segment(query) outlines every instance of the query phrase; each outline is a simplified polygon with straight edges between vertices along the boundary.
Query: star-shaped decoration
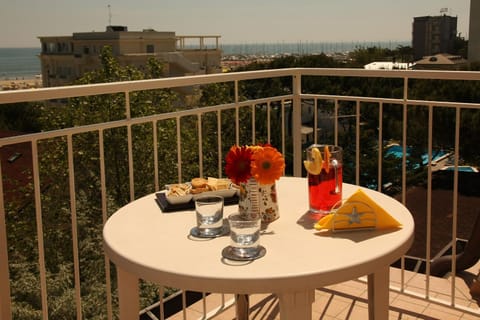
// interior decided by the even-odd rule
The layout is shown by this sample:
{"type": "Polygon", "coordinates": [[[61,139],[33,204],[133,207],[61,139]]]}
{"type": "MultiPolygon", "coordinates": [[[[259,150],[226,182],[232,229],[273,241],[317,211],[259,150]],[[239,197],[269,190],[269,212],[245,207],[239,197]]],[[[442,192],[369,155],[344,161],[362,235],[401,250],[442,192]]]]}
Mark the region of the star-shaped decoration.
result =
{"type": "Polygon", "coordinates": [[[361,223],[360,219],[363,214],[357,212],[357,208],[355,205],[352,210],[352,213],[348,216],[350,216],[349,220],[349,224],[351,224],[355,223],[359,224],[361,223]]]}

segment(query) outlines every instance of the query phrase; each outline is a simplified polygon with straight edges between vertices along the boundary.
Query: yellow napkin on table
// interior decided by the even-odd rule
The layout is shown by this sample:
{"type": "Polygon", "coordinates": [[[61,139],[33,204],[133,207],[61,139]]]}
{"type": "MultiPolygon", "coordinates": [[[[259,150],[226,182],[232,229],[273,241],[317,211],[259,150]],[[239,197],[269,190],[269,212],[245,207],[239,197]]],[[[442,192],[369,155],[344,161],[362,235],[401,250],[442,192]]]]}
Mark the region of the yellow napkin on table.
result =
{"type": "Polygon", "coordinates": [[[358,189],[355,193],[350,196],[340,207],[318,221],[314,226],[317,230],[327,229],[338,230],[342,230],[364,228],[368,228],[385,229],[401,227],[401,224],[372,199],[362,190],[358,189]]]}

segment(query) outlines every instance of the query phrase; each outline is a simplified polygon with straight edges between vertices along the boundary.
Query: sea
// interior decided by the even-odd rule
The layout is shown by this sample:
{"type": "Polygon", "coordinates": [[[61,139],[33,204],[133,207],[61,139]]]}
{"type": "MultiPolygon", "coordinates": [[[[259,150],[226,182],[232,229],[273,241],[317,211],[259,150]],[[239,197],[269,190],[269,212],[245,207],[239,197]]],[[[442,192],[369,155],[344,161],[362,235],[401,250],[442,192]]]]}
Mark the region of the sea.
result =
{"type": "Polygon", "coordinates": [[[14,80],[29,79],[33,78],[41,73],[40,60],[39,55],[42,49],[38,48],[0,48],[0,80],[14,80]]]}
{"type": "MultiPolygon", "coordinates": [[[[377,47],[386,48],[393,50],[400,46],[409,46],[412,44],[408,41],[394,41],[372,42],[365,41],[339,42],[307,42],[283,43],[285,42],[272,43],[254,43],[220,44],[224,56],[241,55],[239,56],[262,55],[295,54],[299,55],[318,54],[323,53],[327,54],[332,53],[343,53],[352,51],[359,48],[377,47]]],[[[41,72],[40,60],[39,55],[42,49],[38,48],[0,48],[0,80],[14,80],[31,79],[39,76],[41,72]]]]}

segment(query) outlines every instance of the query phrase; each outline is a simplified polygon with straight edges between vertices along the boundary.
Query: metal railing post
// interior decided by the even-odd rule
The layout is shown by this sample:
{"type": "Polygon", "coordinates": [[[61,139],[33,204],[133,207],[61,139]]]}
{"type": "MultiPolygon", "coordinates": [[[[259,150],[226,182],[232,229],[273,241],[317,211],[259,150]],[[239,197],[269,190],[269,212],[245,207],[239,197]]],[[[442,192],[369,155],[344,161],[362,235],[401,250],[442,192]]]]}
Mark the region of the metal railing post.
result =
{"type": "MultiPolygon", "coordinates": [[[[10,320],[12,319],[11,310],[11,303],[10,280],[9,270],[8,253],[7,239],[6,220],[6,214],[4,205],[3,190],[3,183],[0,183],[0,252],[0,319],[10,320]]],[[[2,175],[1,162],[0,165],[0,181],[3,181],[2,175]]]]}
{"type": "Polygon", "coordinates": [[[292,122],[292,132],[293,154],[293,175],[299,177],[302,175],[302,150],[301,127],[302,126],[301,119],[301,73],[296,72],[292,75],[293,89],[292,122]]]}

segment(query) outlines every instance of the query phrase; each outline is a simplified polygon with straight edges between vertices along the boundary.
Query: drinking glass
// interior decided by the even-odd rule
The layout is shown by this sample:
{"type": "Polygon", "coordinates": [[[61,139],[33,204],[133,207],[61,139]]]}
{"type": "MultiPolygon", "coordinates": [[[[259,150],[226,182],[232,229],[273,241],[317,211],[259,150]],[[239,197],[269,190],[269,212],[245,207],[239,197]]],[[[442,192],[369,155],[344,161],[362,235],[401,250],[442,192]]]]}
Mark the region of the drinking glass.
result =
{"type": "Polygon", "coordinates": [[[197,226],[196,231],[197,235],[201,237],[212,237],[219,236],[223,231],[223,214],[224,200],[222,196],[202,196],[195,199],[195,206],[197,226]]]}
{"type": "Polygon", "coordinates": [[[313,149],[315,148],[320,152],[323,162],[319,164],[322,169],[317,173],[318,169],[313,173],[307,169],[309,202],[309,212],[319,218],[329,213],[335,204],[339,203],[342,198],[343,166],[343,151],[341,147],[333,145],[313,144],[306,149],[305,156],[307,161],[315,162],[313,155],[313,149]],[[327,158],[326,150],[328,150],[329,155],[327,158]]]}
{"type": "Polygon", "coordinates": [[[230,215],[228,218],[230,229],[230,239],[231,237],[230,246],[231,254],[236,257],[243,259],[254,258],[259,254],[260,246],[260,238],[261,220],[260,218],[254,219],[247,219],[241,214],[236,213],[230,215]]]}

